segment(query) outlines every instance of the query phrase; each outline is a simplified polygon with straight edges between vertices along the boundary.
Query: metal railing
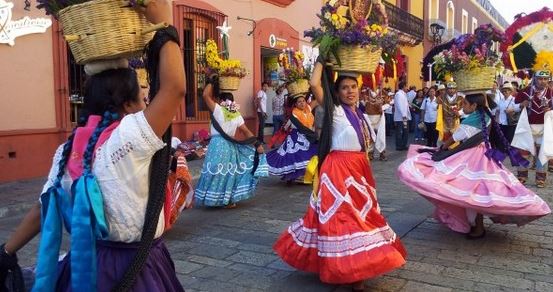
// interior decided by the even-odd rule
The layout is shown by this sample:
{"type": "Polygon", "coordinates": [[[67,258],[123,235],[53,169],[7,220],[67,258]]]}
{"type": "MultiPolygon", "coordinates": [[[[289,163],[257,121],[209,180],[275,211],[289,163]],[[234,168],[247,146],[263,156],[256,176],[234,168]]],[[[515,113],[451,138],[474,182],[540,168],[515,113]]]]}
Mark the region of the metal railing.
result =
{"type": "MultiPolygon", "coordinates": [[[[412,43],[418,43],[423,40],[424,36],[424,22],[423,20],[396,6],[386,1],[382,1],[385,7],[388,18],[388,26],[393,29],[409,36],[415,41],[412,43]]],[[[378,22],[378,18],[374,9],[369,18],[369,22],[372,23],[378,22]]]]}
{"type": "Polygon", "coordinates": [[[415,38],[419,41],[422,41],[424,37],[424,21],[412,14],[386,1],[382,1],[386,8],[386,12],[388,17],[389,26],[399,31],[410,35],[415,38]]]}

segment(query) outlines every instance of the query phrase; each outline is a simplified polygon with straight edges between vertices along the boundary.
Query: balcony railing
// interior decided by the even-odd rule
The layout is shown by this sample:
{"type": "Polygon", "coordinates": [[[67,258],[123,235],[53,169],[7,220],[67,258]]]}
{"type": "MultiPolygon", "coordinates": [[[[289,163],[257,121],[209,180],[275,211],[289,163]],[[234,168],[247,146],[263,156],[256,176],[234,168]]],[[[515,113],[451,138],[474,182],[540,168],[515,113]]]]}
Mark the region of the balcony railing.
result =
{"type": "MultiPolygon", "coordinates": [[[[404,39],[408,39],[410,44],[415,45],[419,43],[423,40],[424,36],[424,21],[421,19],[398,7],[386,1],[381,1],[385,6],[388,19],[388,23],[389,27],[395,30],[400,33],[400,40],[404,39]]],[[[371,20],[376,21],[375,13],[371,13],[371,20]]]]}

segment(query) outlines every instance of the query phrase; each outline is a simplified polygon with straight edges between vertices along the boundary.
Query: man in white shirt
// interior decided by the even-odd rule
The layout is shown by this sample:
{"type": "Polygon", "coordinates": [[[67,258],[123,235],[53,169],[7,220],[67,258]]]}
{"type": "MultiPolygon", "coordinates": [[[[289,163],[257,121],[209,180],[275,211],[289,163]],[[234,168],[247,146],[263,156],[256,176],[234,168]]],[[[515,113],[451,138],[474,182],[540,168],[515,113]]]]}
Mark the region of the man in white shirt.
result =
{"type": "Polygon", "coordinates": [[[437,88],[432,86],[428,91],[428,96],[424,100],[421,106],[421,114],[426,128],[426,132],[427,146],[432,147],[437,147],[438,132],[436,130],[437,113],[438,105],[436,94],[437,88]]]}
{"type": "Polygon", "coordinates": [[[399,89],[394,97],[394,121],[396,126],[395,130],[396,134],[396,151],[402,151],[407,150],[408,136],[408,124],[411,119],[411,114],[410,114],[408,98],[406,92],[407,88],[406,83],[403,81],[399,83],[399,89]]]}
{"type": "Polygon", "coordinates": [[[268,83],[264,81],[262,84],[262,88],[257,94],[256,100],[258,120],[259,121],[258,128],[258,141],[262,143],[264,143],[264,131],[265,121],[267,118],[267,95],[266,93],[268,89],[268,83]]]}
{"type": "Polygon", "coordinates": [[[407,92],[407,96],[409,104],[411,104],[416,97],[416,87],[412,85],[412,86],[409,87],[409,92],[407,92]]]}

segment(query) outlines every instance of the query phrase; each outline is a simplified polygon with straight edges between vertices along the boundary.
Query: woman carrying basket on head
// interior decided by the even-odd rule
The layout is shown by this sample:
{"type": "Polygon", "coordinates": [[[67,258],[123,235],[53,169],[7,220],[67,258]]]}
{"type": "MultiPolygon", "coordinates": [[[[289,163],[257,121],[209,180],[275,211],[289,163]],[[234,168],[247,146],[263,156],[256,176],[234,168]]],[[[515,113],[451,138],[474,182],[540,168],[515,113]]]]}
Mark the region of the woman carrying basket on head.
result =
{"type": "MultiPolygon", "coordinates": [[[[150,106],[146,106],[140,94],[136,74],[124,61],[108,61],[85,67],[90,75],[85,87],[82,121],[67,140],[55,153],[52,167],[40,199],[1,250],[4,254],[15,257],[15,253],[41,230],[35,285],[35,291],[108,291],[112,290],[153,291],[184,291],[176,275],[174,265],[161,236],[165,228],[164,214],[161,210],[164,202],[169,159],[169,135],[163,135],[169,127],[185,93],[185,80],[176,28],[170,26],[158,31],[148,45],[146,57],[152,86],[150,106]],[[63,224],[71,234],[71,250],[58,265],[58,257],[63,224]],[[42,217],[42,230],[40,226],[39,217],[42,217]]],[[[172,23],[170,2],[165,0],[150,1],[145,11],[146,18],[153,23],[172,23]]]]}
{"type": "Polygon", "coordinates": [[[399,239],[387,223],[380,210],[376,195],[375,183],[370,166],[368,156],[374,136],[367,117],[358,109],[359,89],[356,75],[340,75],[331,91],[329,77],[333,74],[327,69],[323,74],[323,64],[316,63],[311,79],[311,87],[316,100],[325,107],[324,125],[320,141],[319,160],[319,182],[315,184],[306,215],[292,224],[280,237],[274,245],[274,249],[285,262],[298,269],[319,274],[320,280],[326,283],[341,284],[353,283],[354,290],[362,290],[366,279],[373,278],[401,267],[405,262],[406,252],[399,239]]]}
{"type": "MultiPolygon", "coordinates": [[[[317,136],[314,130],[314,116],[311,111],[311,107],[306,100],[306,94],[301,93],[289,96],[289,103],[293,109],[289,119],[284,127],[287,130],[291,129],[289,133],[280,147],[271,151],[267,155],[267,160],[269,167],[269,174],[277,176],[282,176],[282,180],[289,182],[303,178],[308,164],[311,158],[317,154],[317,136]]],[[[312,102],[312,105],[316,106],[316,102],[312,102]]]]}
{"type": "Polygon", "coordinates": [[[219,92],[218,77],[213,75],[204,89],[203,96],[205,102],[212,114],[211,123],[212,123],[211,132],[212,136],[202,169],[201,176],[197,184],[195,192],[195,205],[198,206],[234,208],[236,203],[253,197],[259,178],[268,175],[266,160],[263,154],[264,150],[261,144],[247,127],[230,92],[219,92]],[[246,140],[241,141],[234,138],[237,129],[245,136],[246,140]]]}

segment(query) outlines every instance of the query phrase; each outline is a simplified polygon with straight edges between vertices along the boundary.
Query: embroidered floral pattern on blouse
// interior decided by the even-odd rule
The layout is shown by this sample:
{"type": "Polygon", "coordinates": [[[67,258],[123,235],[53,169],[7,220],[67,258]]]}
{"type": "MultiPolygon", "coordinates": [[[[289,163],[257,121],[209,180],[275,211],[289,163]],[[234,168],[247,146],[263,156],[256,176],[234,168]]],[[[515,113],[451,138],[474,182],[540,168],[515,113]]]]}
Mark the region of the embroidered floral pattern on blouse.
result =
{"type": "Polygon", "coordinates": [[[129,141],[123,145],[118,149],[110,155],[111,161],[113,165],[122,159],[129,153],[134,150],[134,145],[133,147],[132,142],[129,141]]]}

